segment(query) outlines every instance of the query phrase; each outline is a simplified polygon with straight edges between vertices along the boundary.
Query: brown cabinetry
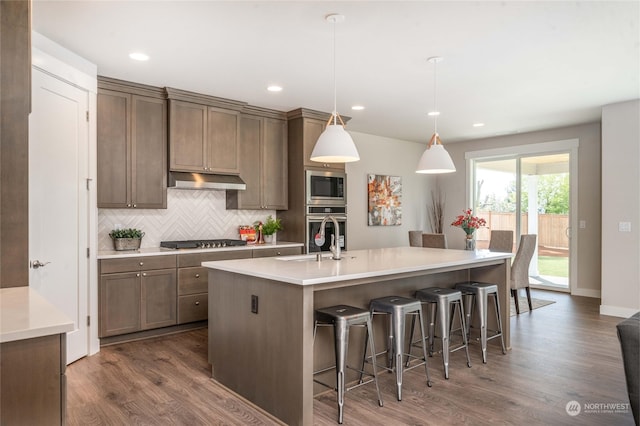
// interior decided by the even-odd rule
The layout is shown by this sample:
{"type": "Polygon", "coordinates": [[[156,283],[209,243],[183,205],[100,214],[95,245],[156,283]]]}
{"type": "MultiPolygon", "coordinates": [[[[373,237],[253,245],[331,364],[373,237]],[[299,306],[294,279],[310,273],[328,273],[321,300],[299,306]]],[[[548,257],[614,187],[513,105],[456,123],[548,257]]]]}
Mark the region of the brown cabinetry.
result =
{"type": "Polygon", "coordinates": [[[256,209],[286,210],[288,206],[288,169],[287,128],[283,113],[261,109],[253,108],[256,113],[260,112],[262,115],[243,114],[240,123],[240,174],[248,187],[243,191],[227,191],[227,209],[256,209]]]}
{"type": "Polygon", "coordinates": [[[207,252],[203,253],[182,254],[178,256],[178,324],[183,324],[198,321],[207,320],[208,316],[208,269],[199,265],[203,262],[210,261],[248,258],[252,257],[252,250],[235,250],[233,251],[207,252]]]}
{"type": "Polygon", "coordinates": [[[167,178],[166,174],[167,124],[166,99],[162,89],[101,77],[98,81],[97,110],[97,200],[99,208],[166,208],[166,198],[167,178]]]}
{"type": "Polygon", "coordinates": [[[240,111],[245,103],[202,95],[171,88],[166,88],[169,98],[169,168],[173,171],[205,173],[234,174],[239,174],[239,146],[238,137],[240,122],[240,111]]]}
{"type": "MultiPolygon", "coordinates": [[[[311,161],[310,157],[316,143],[326,126],[331,114],[302,108],[287,112],[288,126],[289,156],[289,168],[293,165],[297,168],[314,168],[331,169],[344,171],[345,167],[344,163],[323,163],[311,161]]],[[[343,119],[346,123],[351,118],[342,116],[343,119]]]]}
{"type": "Polygon", "coordinates": [[[66,405],[66,333],[33,338],[2,343],[0,347],[1,360],[0,365],[0,407],[0,425],[66,425],[65,413],[66,405]]]}
{"type": "Polygon", "coordinates": [[[99,337],[107,337],[173,325],[177,324],[177,310],[176,303],[177,291],[176,268],[176,255],[166,256],[132,257],[117,259],[104,259],[100,261],[99,318],[99,337]]]}
{"type": "Polygon", "coordinates": [[[285,247],[281,248],[253,249],[253,257],[256,258],[264,257],[287,256],[298,255],[302,253],[302,247],[285,247]]]}

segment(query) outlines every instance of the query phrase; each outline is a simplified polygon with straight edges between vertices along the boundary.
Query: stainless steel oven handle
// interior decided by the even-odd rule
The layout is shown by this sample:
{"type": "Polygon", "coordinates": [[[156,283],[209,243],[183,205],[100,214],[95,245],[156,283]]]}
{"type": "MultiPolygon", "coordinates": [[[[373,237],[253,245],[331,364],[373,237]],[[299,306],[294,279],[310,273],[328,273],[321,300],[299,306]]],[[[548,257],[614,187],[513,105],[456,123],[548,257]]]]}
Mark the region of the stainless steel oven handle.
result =
{"type": "MultiPolygon", "coordinates": [[[[307,221],[312,222],[320,222],[324,219],[325,215],[318,216],[314,215],[307,215],[307,221]]],[[[338,216],[332,215],[339,221],[344,221],[348,220],[346,216],[338,216]]]]}

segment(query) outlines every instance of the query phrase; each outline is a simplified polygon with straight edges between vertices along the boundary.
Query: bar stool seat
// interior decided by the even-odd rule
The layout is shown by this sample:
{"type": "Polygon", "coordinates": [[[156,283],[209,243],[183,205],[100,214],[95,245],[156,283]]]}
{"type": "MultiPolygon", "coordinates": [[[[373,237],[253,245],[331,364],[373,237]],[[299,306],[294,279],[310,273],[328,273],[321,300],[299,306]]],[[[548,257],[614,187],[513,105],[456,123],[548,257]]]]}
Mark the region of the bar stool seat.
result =
{"type": "MultiPolygon", "coordinates": [[[[431,387],[431,382],[428,369],[426,348],[423,347],[423,352],[422,357],[416,356],[411,354],[411,345],[408,345],[407,352],[404,351],[405,343],[405,333],[406,315],[418,316],[421,326],[421,335],[424,341],[425,336],[423,324],[422,306],[419,300],[397,296],[389,296],[370,300],[370,310],[372,315],[381,314],[385,314],[389,316],[389,332],[387,350],[379,354],[387,353],[387,367],[380,366],[390,372],[395,370],[396,376],[397,399],[401,402],[402,396],[402,382],[403,370],[409,370],[424,365],[427,382],[427,386],[431,387]],[[414,359],[420,359],[421,361],[412,366],[409,365],[409,358],[414,359]],[[407,359],[406,365],[403,365],[402,359],[405,355],[407,359]]],[[[372,363],[376,365],[376,358],[378,354],[372,351],[372,363]]],[[[367,358],[365,353],[363,361],[367,358]]]]}
{"type": "MultiPolygon", "coordinates": [[[[423,302],[428,304],[430,321],[428,335],[429,353],[433,354],[435,331],[435,324],[439,324],[439,333],[441,337],[442,345],[442,351],[445,379],[449,379],[449,354],[463,348],[465,349],[467,361],[467,366],[471,367],[464,316],[462,312],[462,291],[446,288],[433,287],[419,290],[416,293],[416,298],[423,302]],[[462,344],[451,349],[450,345],[451,329],[454,318],[456,307],[458,307],[459,319],[461,326],[462,344]]],[[[413,341],[413,325],[412,323],[411,338],[413,341]]]]}
{"type": "Polygon", "coordinates": [[[466,335],[470,334],[471,319],[475,306],[477,306],[480,325],[480,339],[483,363],[487,363],[487,341],[499,337],[501,338],[502,353],[506,355],[506,352],[502,330],[502,325],[499,298],[498,295],[498,287],[496,284],[476,282],[464,282],[457,283],[455,287],[463,293],[466,318],[466,335]],[[490,295],[494,301],[495,313],[498,330],[488,330],[487,326],[488,301],[490,295]],[[495,333],[488,337],[488,331],[495,333]]]}
{"type": "Polygon", "coordinates": [[[334,330],[336,365],[314,372],[314,376],[336,368],[336,387],[331,386],[314,378],[314,382],[332,388],[337,391],[338,407],[338,423],[343,424],[344,393],[347,391],[368,383],[375,382],[379,406],[384,406],[379,389],[377,378],[376,366],[373,362],[373,374],[365,373],[363,364],[361,369],[356,369],[346,365],[349,336],[349,327],[354,326],[366,326],[365,354],[367,342],[369,344],[371,352],[375,353],[371,316],[370,311],[347,305],[337,305],[315,310],[314,342],[318,326],[332,326],[334,330]],[[346,367],[360,373],[360,381],[355,385],[345,389],[345,381],[346,367]],[[371,380],[363,381],[363,375],[371,376],[371,380]]]}

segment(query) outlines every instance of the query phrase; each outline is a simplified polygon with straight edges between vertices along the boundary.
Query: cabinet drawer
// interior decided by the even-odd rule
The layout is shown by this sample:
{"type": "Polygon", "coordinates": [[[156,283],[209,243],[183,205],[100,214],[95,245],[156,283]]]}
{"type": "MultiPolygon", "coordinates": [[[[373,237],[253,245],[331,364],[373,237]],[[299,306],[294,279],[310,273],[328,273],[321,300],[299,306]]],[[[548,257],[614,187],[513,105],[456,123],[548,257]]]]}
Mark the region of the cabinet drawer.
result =
{"type": "Polygon", "coordinates": [[[180,324],[204,320],[208,320],[208,296],[205,292],[200,294],[196,294],[185,296],[180,296],[178,299],[178,324],[180,324]]]}
{"type": "Polygon", "coordinates": [[[233,250],[229,251],[207,252],[202,253],[184,254],[178,255],[178,268],[201,266],[201,263],[207,261],[226,260],[248,258],[252,257],[251,250],[233,250]]]}
{"type": "Polygon", "coordinates": [[[208,289],[207,285],[208,281],[208,269],[203,267],[192,267],[188,268],[178,268],[178,296],[202,293],[207,293],[208,289]]]}
{"type": "Polygon", "coordinates": [[[257,249],[253,249],[253,258],[265,257],[282,256],[299,255],[302,251],[302,247],[285,247],[281,248],[257,249]]]}
{"type": "Polygon", "coordinates": [[[176,255],[163,255],[161,256],[130,257],[118,259],[104,259],[100,261],[100,273],[103,274],[110,273],[161,269],[176,268],[176,255]]]}

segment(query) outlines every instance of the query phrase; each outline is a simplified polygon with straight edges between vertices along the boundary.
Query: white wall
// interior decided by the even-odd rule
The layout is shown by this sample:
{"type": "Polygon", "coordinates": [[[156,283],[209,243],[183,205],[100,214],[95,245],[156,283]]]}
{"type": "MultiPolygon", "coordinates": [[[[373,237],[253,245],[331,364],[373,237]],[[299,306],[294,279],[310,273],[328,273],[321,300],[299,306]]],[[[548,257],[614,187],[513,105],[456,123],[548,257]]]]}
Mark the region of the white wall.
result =
{"type": "Polygon", "coordinates": [[[347,246],[349,250],[388,247],[408,246],[408,230],[428,230],[427,204],[431,197],[430,192],[436,177],[414,173],[415,169],[426,145],[350,131],[362,160],[346,164],[346,171],[348,175],[347,192],[348,197],[347,246]],[[367,174],[375,174],[399,176],[402,178],[402,224],[398,226],[367,226],[368,201],[367,188],[367,174]]]}
{"type": "Polygon", "coordinates": [[[640,310],[640,171],[640,100],[604,106],[602,112],[602,185],[604,189],[602,195],[602,298],[600,309],[601,314],[624,317],[628,317],[640,310]],[[620,232],[620,222],[630,222],[630,232],[620,232]]]}

